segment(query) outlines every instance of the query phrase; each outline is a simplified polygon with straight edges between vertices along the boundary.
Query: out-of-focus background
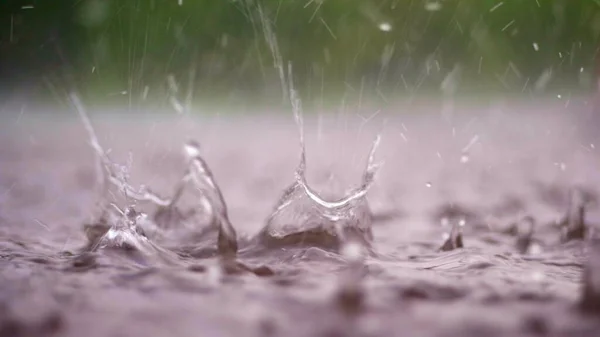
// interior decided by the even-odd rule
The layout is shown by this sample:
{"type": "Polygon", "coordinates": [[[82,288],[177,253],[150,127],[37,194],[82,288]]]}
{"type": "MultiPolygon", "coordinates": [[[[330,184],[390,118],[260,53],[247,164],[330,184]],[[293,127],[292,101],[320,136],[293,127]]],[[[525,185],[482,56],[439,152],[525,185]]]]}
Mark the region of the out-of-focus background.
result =
{"type": "Polygon", "coordinates": [[[207,1],[191,0],[3,0],[0,4],[0,62],[1,90],[4,103],[26,101],[62,102],[67,91],[77,89],[89,104],[100,103],[128,104],[130,108],[160,104],[171,107],[174,94],[181,101],[199,101],[212,104],[276,104],[282,101],[282,84],[275,63],[292,64],[295,84],[307,107],[337,106],[347,97],[383,102],[402,97],[412,98],[422,95],[486,97],[501,94],[533,96],[542,95],[563,97],[595,90],[600,31],[600,1],[594,0],[220,0],[207,1]]]}

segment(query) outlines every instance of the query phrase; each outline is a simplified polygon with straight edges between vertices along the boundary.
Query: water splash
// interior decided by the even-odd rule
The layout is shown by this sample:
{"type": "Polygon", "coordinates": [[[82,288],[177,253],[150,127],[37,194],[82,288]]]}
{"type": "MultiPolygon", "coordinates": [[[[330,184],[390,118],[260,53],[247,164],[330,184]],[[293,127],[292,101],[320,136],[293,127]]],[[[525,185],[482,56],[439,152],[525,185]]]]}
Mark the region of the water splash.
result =
{"type": "Polygon", "coordinates": [[[580,240],[585,238],[587,233],[587,228],[585,222],[585,209],[587,202],[586,197],[580,189],[575,188],[570,191],[568,208],[564,217],[560,224],[561,225],[563,232],[562,242],[573,240],[580,240]]]}
{"type": "Polygon", "coordinates": [[[349,191],[345,196],[335,200],[326,200],[309,186],[306,180],[306,152],[304,138],[304,126],[301,102],[293,86],[291,71],[291,66],[288,66],[288,73],[290,96],[295,121],[299,132],[300,150],[300,160],[296,170],[294,183],[286,189],[268,220],[266,225],[259,235],[260,240],[268,247],[276,247],[290,245],[314,245],[336,250],[341,249],[341,245],[351,237],[360,238],[361,244],[370,247],[373,236],[371,231],[372,215],[366,197],[367,192],[373,183],[377,172],[381,165],[374,160],[375,154],[381,140],[381,135],[377,136],[371,148],[361,185],[349,191]]]}
{"type": "Polygon", "coordinates": [[[101,146],[87,114],[77,95],[72,94],[71,98],[88,133],[90,143],[96,154],[97,187],[100,192],[98,204],[101,214],[97,220],[86,228],[90,242],[87,248],[96,249],[103,239],[110,246],[128,246],[139,248],[145,243],[149,243],[147,234],[156,237],[167,234],[164,230],[165,222],[175,227],[181,227],[187,223],[191,223],[193,227],[203,226],[197,215],[203,215],[210,219],[210,224],[200,231],[202,235],[214,228],[217,228],[217,251],[221,257],[229,259],[235,258],[238,249],[236,232],[229,220],[227,208],[221,192],[208,165],[201,156],[199,143],[190,140],[183,148],[188,159],[188,168],[183,177],[176,186],[173,197],[169,199],[161,197],[145,186],[136,189],[128,183],[128,167],[115,165],[101,146]],[[196,208],[182,213],[175,205],[181,200],[182,192],[189,186],[199,193],[196,208]],[[131,218],[136,212],[132,206],[139,202],[149,202],[158,207],[152,222],[144,214],[143,218],[131,218]],[[125,198],[128,206],[124,212],[110,199],[109,189],[116,188],[125,198]]]}
{"type": "Polygon", "coordinates": [[[211,215],[213,222],[218,229],[217,250],[222,257],[231,258],[235,258],[238,250],[237,237],[236,232],[229,219],[226,203],[210,169],[204,160],[200,155],[200,147],[198,143],[194,141],[189,141],[185,146],[189,162],[189,170],[186,175],[195,188],[202,192],[203,197],[208,201],[204,204],[209,208],[207,210],[211,215]]]}
{"type": "Polygon", "coordinates": [[[446,237],[445,241],[439,249],[439,251],[445,252],[446,251],[451,251],[457,249],[464,248],[463,240],[462,235],[462,228],[465,224],[464,219],[458,222],[454,222],[450,232],[444,236],[446,237]]]}

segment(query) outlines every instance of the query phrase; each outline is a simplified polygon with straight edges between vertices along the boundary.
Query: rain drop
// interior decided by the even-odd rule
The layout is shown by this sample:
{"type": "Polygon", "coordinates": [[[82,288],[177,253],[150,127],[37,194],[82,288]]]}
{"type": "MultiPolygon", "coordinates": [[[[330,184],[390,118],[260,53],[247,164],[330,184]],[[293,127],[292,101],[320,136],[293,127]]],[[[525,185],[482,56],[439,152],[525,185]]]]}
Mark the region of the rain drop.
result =
{"type": "Polygon", "coordinates": [[[533,47],[535,51],[539,51],[539,47],[537,43],[534,42],[533,45],[533,47]]]}
{"type": "Polygon", "coordinates": [[[464,164],[465,163],[467,163],[470,159],[468,155],[469,154],[463,154],[460,159],[460,162],[464,164]]]}
{"type": "Polygon", "coordinates": [[[386,22],[383,22],[379,24],[379,28],[381,31],[388,32],[392,30],[392,27],[390,23],[386,22]]]}
{"type": "Polygon", "coordinates": [[[430,2],[427,2],[425,5],[425,9],[428,11],[437,11],[441,10],[442,6],[440,2],[434,1],[430,2]]]}
{"type": "Polygon", "coordinates": [[[431,188],[432,187],[432,183],[431,182],[427,182],[426,185],[426,187],[431,188]]]}

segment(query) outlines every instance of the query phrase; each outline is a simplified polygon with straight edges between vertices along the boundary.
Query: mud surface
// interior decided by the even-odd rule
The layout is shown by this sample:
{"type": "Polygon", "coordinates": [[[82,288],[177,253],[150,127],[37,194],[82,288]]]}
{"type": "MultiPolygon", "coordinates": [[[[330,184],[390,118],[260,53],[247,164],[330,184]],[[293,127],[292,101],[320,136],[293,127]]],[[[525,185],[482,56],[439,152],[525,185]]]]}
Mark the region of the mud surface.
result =
{"type": "MultiPolygon", "coordinates": [[[[440,115],[438,107],[425,104],[388,109],[366,120],[373,112],[306,116],[308,182],[325,195],[333,195],[358,184],[371,141],[387,119],[377,157],[385,162],[368,196],[373,215],[374,255],[367,258],[363,288],[364,302],[359,310],[349,313],[337,294],[347,266],[338,253],[315,247],[285,247],[240,255],[239,260],[259,272],[221,273],[214,258],[181,258],[173,247],[175,262],[151,257],[134,263],[125,253],[102,251],[78,254],[87,241],[82,225],[94,222],[94,157],[77,114],[46,115],[32,112],[4,111],[0,131],[0,336],[346,336],[418,335],[423,336],[598,336],[600,319],[578,312],[586,252],[583,240],[562,241],[558,224],[569,207],[569,190],[580,185],[591,202],[585,220],[592,230],[600,220],[594,200],[600,188],[597,124],[587,103],[575,99],[567,101],[459,106],[451,123],[440,115]],[[536,222],[532,242],[524,251],[510,227],[528,215],[536,222]],[[451,225],[461,221],[464,248],[438,252],[451,225]]],[[[102,144],[120,164],[131,160],[130,183],[147,185],[168,195],[186,167],[180,145],[192,137],[202,143],[202,152],[222,190],[233,226],[242,242],[260,231],[284,189],[293,181],[299,153],[297,130],[289,111],[239,116],[186,117],[168,113],[128,116],[117,111],[91,115],[102,144]]],[[[154,212],[149,205],[138,205],[140,211],[154,212]]]]}

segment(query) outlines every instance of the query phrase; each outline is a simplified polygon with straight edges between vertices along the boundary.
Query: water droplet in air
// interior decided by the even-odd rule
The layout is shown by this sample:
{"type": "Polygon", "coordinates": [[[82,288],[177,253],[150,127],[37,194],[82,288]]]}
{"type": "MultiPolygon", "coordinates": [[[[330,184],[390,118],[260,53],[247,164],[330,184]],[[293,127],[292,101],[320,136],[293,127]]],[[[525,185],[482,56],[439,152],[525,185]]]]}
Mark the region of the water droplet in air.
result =
{"type": "Polygon", "coordinates": [[[539,51],[539,47],[537,43],[534,42],[533,45],[533,47],[535,51],[539,51]]]}
{"type": "Polygon", "coordinates": [[[442,6],[440,2],[434,1],[430,2],[427,2],[425,5],[425,9],[428,11],[437,11],[441,10],[442,6]]]}
{"type": "Polygon", "coordinates": [[[388,32],[392,30],[392,27],[390,23],[386,22],[383,22],[378,25],[380,26],[378,26],[381,31],[388,32]]]}
{"type": "Polygon", "coordinates": [[[191,140],[186,143],[184,147],[185,153],[189,158],[194,158],[200,155],[200,145],[195,141],[191,140]]]}
{"type": "Polygon", "coordinates": [[[558,93],[557,98],[561,99],[563,97],[559,94],[558,93]]]}
{"type": "Polygon", "coordinates": [[[460,162],[463,163],[467,163],[470,159],[468,155],[469,154],[463,154],[460,159],[460,162]]]}
{"type": "Polygon", "coordinates": [[[431,186],[432,188],[432,183],[431,182],[427,182],[426,185],[426,187],[430,188],[431,186]]]}

